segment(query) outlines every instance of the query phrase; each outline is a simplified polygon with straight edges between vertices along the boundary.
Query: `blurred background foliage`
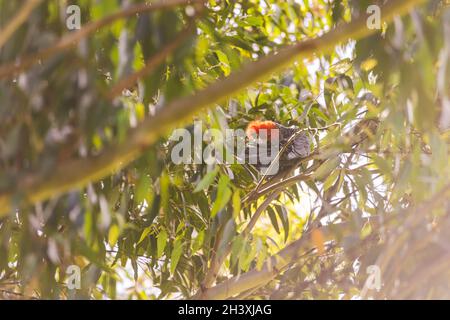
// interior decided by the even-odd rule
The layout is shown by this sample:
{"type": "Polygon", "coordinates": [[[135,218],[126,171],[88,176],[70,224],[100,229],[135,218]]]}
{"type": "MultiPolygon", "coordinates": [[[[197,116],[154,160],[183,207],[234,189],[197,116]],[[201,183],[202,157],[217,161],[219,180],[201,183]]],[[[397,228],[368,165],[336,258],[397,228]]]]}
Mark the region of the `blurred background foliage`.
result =
{"type": "MultiPolygon", "coordinates": [[[[8,194],[13,208],[0,217],[0,295],[4,298],[118,298],[149,299],[188,298],[233,277],[266,269],[270,257],[300,239],[306,239],[296,254],[262,284],[244,288],[236,297],[263,299],[450,298],[450,205],[449,198],[450,58],[450,9],[443,0],[428,1],[369,36],[357,41],[349,39],[324,55],[319,48],[314,57],[297,61],[285,70],[273,74],[191,118],[202,121],[203,129],[238,129],[255,119],[267,119],[304,128],[321,128],[336,124],[327,130],[310,131],[314,141],[313,157],[303,161],[294,175],[300,178],[275,192],[255,192],[261,177],[245,165],[176,165],[171,161],[169,132],[122,169],[66,193],[51,196],[45,201],[35,202],[22,192],[19,181],[47,178],[57,166],[71,159],[93,157],[109,146],[127,142],[129,131],[179,97],[186,97],[252,62],[292,44],[319,36],[363,14],[373,1],[212,1],[202,4],[183,4],[114,20],[88,35],[70,50],[55,52],[18,72],[0,73],[0,194],[8,194]],[[136,83],[126,84],[111,100],[110,89],[143,68],[171,42],[175,46],[136,83]],[[68,290],[65,284],[68,265],[82,267],[81,290],[68,290]],[[370,264],[381,267],[382,290],[376,291],[365,285],[370,264]],[[243,232],[258,208],[265,209],[250,232],[243,232]],[[204,279],[219,262],[211,281],[204,279]]],[[[0,49],[0,71],[53,45],[72,32],[66,28],[66,7],[74,3],[80,7],[82,26],[144,2],[128,0],[49,0],[37,5],[26,20],[0,49]]],[[[26,2],[0,0],[0,34],[26,2]]],[[[264,180],[262,186],[271,187],[271,181],[264,180]]]]}

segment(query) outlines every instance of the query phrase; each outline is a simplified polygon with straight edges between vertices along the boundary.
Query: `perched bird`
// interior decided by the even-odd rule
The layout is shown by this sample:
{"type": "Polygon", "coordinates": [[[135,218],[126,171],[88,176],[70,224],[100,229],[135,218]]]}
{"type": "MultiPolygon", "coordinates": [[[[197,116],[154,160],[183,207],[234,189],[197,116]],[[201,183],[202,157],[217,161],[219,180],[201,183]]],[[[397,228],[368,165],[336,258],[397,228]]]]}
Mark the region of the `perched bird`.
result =
{"type": "Polygon", "coordinates": [[[307,131],[299,132],[301,129],[295,126],[287,127],[272,121],[253,121],[248,124],[246,132],[250,147],[254,147],[258,152],[248,153],[248,157],[249,163],[254,164],[258,168],[263,165],[267,166],[267,161],[261,161],[261,154],[266,155],[272,160],[278,155],[270,152],[273,143],[277,143],[279,147],[274,149],[282,152],[279,157],[279,163],[281,168],[288,164],[292,163],[292,160],[298,159],[306,157],[310,154],[310,139],[307,131]],[[288,144],[290,138],[295,135],[297,136],[288,144]],[[262,154],[258,151],[262,149],[262,154]]]}

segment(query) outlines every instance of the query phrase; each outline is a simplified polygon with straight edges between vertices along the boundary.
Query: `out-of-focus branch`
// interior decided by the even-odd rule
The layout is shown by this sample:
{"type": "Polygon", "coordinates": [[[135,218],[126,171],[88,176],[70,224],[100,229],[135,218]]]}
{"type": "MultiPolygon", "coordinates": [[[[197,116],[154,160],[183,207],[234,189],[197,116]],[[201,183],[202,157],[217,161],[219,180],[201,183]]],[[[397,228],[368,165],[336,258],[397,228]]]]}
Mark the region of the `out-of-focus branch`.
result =
{"type": "MultiPolygon", "coordinates": [[[[388,239],[386,239],[384,247],[375,263],[380,269],[385,274],[396,257],[401,248],[405,246],[409,239],[411,239],[411,232],[420,225],[426,223],[426,215],[433,211],[434,209],[439,207],[448,200],[450,193],[450,183],[444,186],[428,200],[417,206],[410,209],[402,224],[403,228],[400,232],[392,233],[388,239]]],[[[364,299],[368,291],[365,285],[360,296],[364,299]]],[[[380,296],[385,293],[383,290],[378,292],[376,296],[380,296]]],[[[435,267],[439,269],[441,265],[439,262],[435,267]]]]}
{"type": "Polygon", "coordinates": [[[0,48],[5,44],[14,33],[28,18],[31,14],[34,9],[43,1],[41,0],[29,0],[24,4],[22,5],[21,9],[7,25],[4,29],[0,31],[0,48]]]}
{"type": "Polygon", "coordinates": [[[450,271],[450,254],[447,254],[440,257],[436,260],[430,262],[428,266],[421,270],[420,270],[413,275],[409,284],[399,292],[399,299],[411,299],[411,295],[419,288],[425,284],[426,282],[440,274],[450,271]]]}

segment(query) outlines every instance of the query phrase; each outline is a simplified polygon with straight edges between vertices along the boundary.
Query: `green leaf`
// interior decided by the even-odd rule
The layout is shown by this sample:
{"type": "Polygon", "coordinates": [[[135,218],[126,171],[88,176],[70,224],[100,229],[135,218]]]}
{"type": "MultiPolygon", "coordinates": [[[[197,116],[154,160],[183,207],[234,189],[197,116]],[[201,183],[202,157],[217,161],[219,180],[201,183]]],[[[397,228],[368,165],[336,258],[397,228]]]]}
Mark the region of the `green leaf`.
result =
{"type": "Polygon", "coordinates": [[[139,203],[143,202],[144,199],[147,200],[147,203],[151,201],[149,201],[152,197],[153,192],[152,190],[152,186],[150,178],[146,175],[145,174],[140,176],[136,186],[135,195],[135,200],[138,204],[139,203]]]}
{"type": "Polygon", "coordinates": [[[246,16],[245,22],[249,25],[258,27],[262,26],[264,21],[262,17],[258,16],[248,16],[247,18],[246,16]]]}
{"type": "Polygon", "coordinates": [[[246,272],[249,268],[252,261],[255,257],[257,252],[256,246],[251,244],[248,242],[246,242],[244,247],[245,247],[244,251],[242,253],[240,258],[239,259],[239,265],[240,269],[246,272]]]}
{"type": "Polygon", "coordinates": [[[369,58],[361,62],[361,69],[367,72],[373,69],[378,63],[379,62],[375,59],[373,58],[369,58]]]}
{"type": "Polygon", "coordinates": [[[170,179],[166,171],[164,171],[161,176],[160,179],[160,183],[161,201],[161,205],[164,211],[164,212],[168,213],[169,205],[169,201],[170,195],[169,193],[170,179]]]}
{"type": "Polygon", "coordinates": [[[335,182],[339,176],[340,170],[334,170],[326,179],[323,187],[324,191],[328,190],[335,182]]]}
{"type": "Polygon", "coordinates": [[[223,227],[223,232],[218,246],[217,253],[220,256],[224,254],[224,251],[227,246],[232,240],[236,233],[236,226],[234,220],[235,219],[229,219],[225,225],[224,229],[223,227]]]}
{"type": "Polygon", "coordinates": [[[192,246],[192,252],[194,253],[201,249],[201,248],[203,244],[205,235],[205,231],[203,230],[199,232],[197,236],[194,240],[192,246]]]}
{"type": "Polygon", "coordinates": [[[226,54],[221,51],[217,50],[215,52],[217,56],[220,63],[220,66],[226,76],[228,76],[230,73],[231,68],[230,67],[230,63],[226,54]]]}
{"type": "Polygon", "coordinates": [[[284,241],[286,241],[289,235],[289,229],[290,225],[289,224],[289,220],[287,210],[284,206],[280,205],[275,205],[276,209],[281,220],[285,235],[284,241]]]}
{"type": "Polygon", "coordinates": [[[200,181],[197,185],[193,192],[195,193],[205,189],[207,188],[213,183],[216,176],[218,172],[218,168],[217,167],[212,171],[208,172],[200,181]]]}
{"type": "Polygon", "coordinates": [[[337,157],[333,157],[335,158],[330,159],[325,162],[318,168],[314,174],[314,177],[318,180],[323,180],[340,164],[340,159],[337,157]]]}
{"type": "Polygon", "coordinates": [[[383,174],[390,176],[392,171],[391,165],[389,161],[379,156],[375,155],[373,155],[372,158],[376,165],[380,170],[383,174]]]}
{"type": "Polygon", "coordinates": [[[183,246],[182,239],[177,239],[174,244],[174,248],[173,248],[171,256],[170,269],[171,274],[173,274],[178,264],[180,258],[183,251],[183,246]]]}
{"type": "Polygon", "coordinates": [[[111,225],[108,233],[108,242],[111,247],[114,247],[117,242],[118,238],[120,234],[120,230],[118,226],[116,224],[112,224],[114,225],[111,225]]]}
{"type": "Polygon", "coordinates": [[[262,240],[258,236],[256,244],[257,252],[257,257],[256,268],[257,270],[261,270],[268,255],[267,247],[263,244],[262,240]]]}
{"type": "Polygon", "coordinates": [[[136,243],[139,244],[147,237],[150,232],[151,232],[152,228],[151,226],[147,227],[143,230],[143,231],[138,242],[136,243]]]}
{"type": "Polygon", "coordinates": [[[239,190],[236,190],[233,194],[232,200],[233,208],[233,216],[235,219],[238,218],[241,210],[241,202],[239,190]]]}
{"type": "Polygon", "coordinates": [[[104,0],[100,1],[97,1],[95,5],[92,7],[91,12],[91,16],[93,20],[96,20],[110,14],[116,10],[118,5],[116,0],[104,0]]]}
{"type": "Polygon", "coordinates": [[[242,236],[240,234],[234,238],[232,242],[231,252],[231,256],[230,261],[231,267],[234,267],[238,261],[244,248],[244,240],[242,236]]]}
{"type": "Polygon", "coordinates": [[[211,218],[215,217],[216,214],[226,206],[232,195],[232,191],[231,190],[228,186],[229,180],[228,176],[224,175],[222,175],[219,180],[216,199],[211,210],[211,218]]]}
{"type": "Polygon", "coordinates": [[[363,227],[360,232],[360,238],[363,239],[364,239],[372,233],[372,228],[370,223],[365,223],[363,227]]]}
{"type": "Polygon", "coordinates": [[[140,43],[136,43],[134,47],[134,53],[133,70],[136,71],[140,70],[141,69],[145,66],[145,63],[143,55],[142,50],[140,43]]]}
{"type": "Polygon", "coordinates": [[[369,183],[367,180],[357,175],[354,176],[354,177],[356,185],[358,189],[359,197],[359,203],[362,208],[365,207],[368,196],[367,191],[366,189],[369,183]]]}
{"type": "Polygon", "coordinates": [[[277,219],[276,214],[274,210],[270,205],[267,210],[269,217],[273,226],[278,234],[280,233],[280,229],[279,228],[277,219]]]}
{"type": "Polygon", "coordinates": [[[157,239],[157,258],[160,258],[163,254],[165,248],[167,244],[168,235],[166,231],[164,230],[163,230],[158,234],[157,239]]]}

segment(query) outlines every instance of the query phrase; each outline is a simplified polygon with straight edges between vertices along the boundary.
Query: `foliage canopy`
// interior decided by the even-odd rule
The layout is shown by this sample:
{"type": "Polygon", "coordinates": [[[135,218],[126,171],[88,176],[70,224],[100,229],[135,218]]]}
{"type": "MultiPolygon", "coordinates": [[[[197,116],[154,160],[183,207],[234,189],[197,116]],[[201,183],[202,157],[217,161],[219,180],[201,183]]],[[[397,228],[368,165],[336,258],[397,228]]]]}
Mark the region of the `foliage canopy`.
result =
{"type": "Polygon", "coordinates": [[[381,6],[382,30],[368,30],[366,8],[377,1],[344,0],[290,1],[156,1],[78,0],[82,29],[69,31],[66,26],[68,1],[0,1],[0,297],[179,299],[183,298],[327,299],[376,298],[450,298],[450,273],[450,183],[449,149],[450,107],[450,8],[442,1],[392,0],[381,6]],[[183,127],[192,130],[193,121],[201,121],[203,129],[242,129],[253,119],[267,119],[308,129],[315,143],[311,156],[298,163],[296,170],[280,179],[268,179],[239,164],[174,164],[171,160],[171,129],[183,127]],[[82,289],[69,291],[65,284],[69,265],[78,265],[82,271],[82,289]],[[371,290],[366,269],[373,265],[381,268],[382,290],[371,290]]]}

